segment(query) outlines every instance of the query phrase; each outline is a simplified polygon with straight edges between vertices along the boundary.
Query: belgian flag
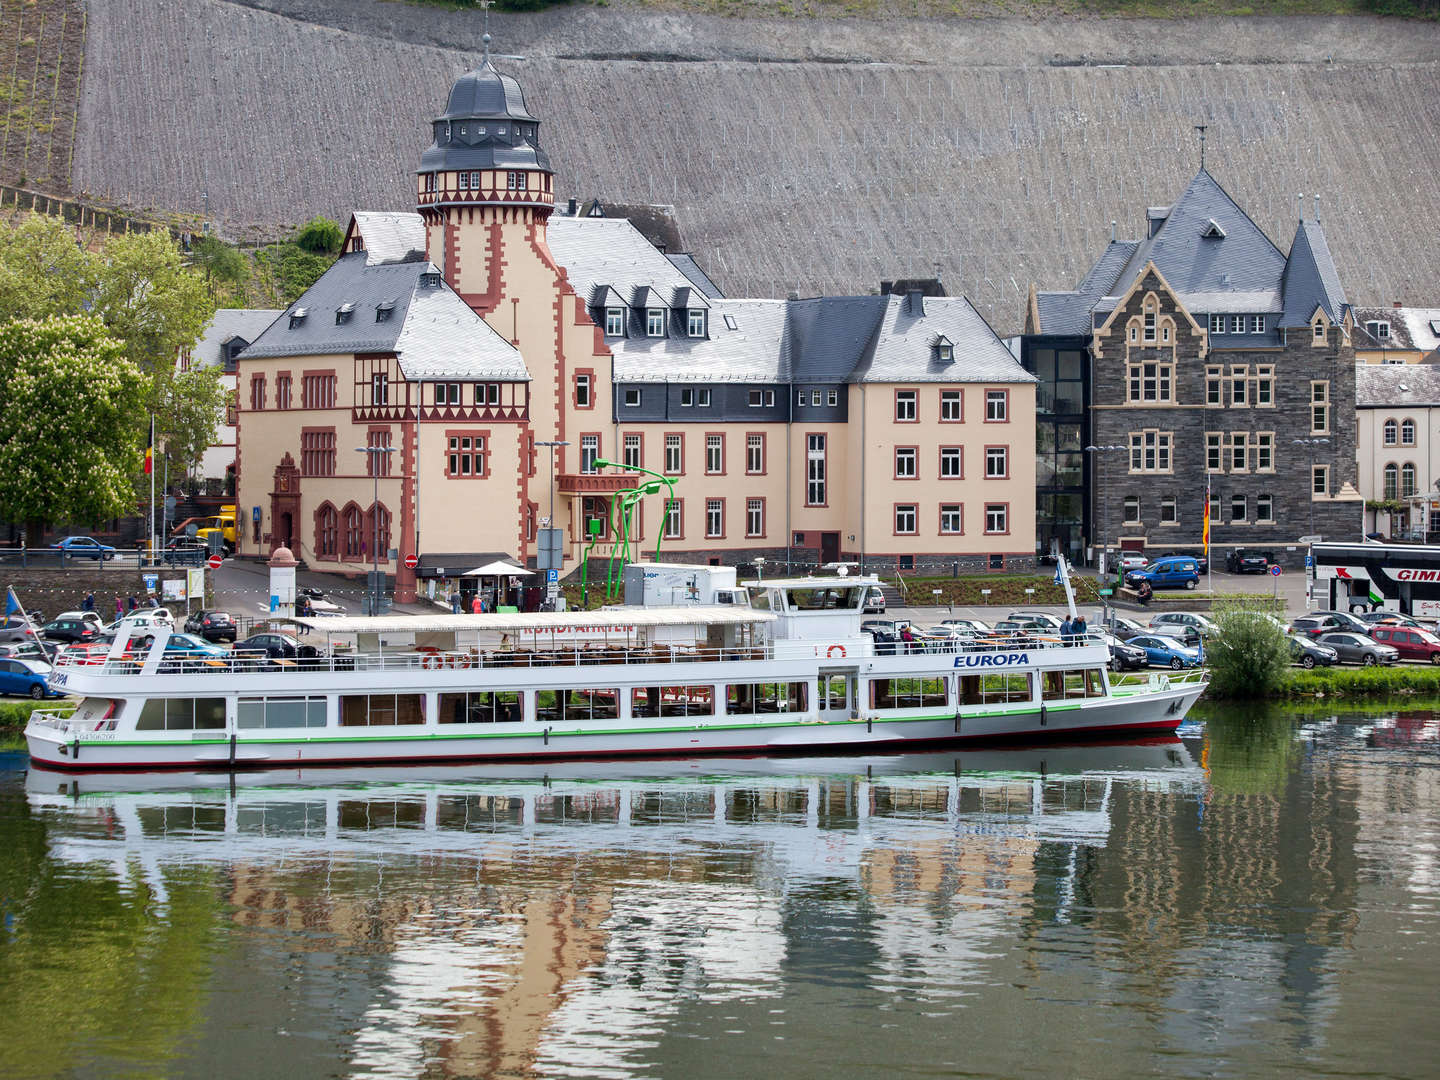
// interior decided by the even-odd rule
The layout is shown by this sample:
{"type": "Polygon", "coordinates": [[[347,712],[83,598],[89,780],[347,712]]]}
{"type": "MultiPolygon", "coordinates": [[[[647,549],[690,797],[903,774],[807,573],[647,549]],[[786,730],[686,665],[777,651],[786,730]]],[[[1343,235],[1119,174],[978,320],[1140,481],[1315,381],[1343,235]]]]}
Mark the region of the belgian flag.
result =
{"type": "Polygon", "coordinates": [[[144,474],[149,475],[153,473],[154,424],[153,414],[150,418],[147,443],[144,457],[143,470],[144,474]]]}

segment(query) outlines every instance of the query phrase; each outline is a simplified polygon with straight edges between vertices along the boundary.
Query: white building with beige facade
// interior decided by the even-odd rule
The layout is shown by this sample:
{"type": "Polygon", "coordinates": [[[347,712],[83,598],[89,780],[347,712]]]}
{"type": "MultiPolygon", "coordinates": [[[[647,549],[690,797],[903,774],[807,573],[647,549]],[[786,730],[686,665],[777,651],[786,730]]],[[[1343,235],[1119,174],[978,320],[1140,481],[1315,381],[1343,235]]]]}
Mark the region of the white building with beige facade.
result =
{"type": "Polygon", "coordinates": [[[554,215],[553,174],[518,85],[487,63],[458,80],[419,165],[416,213],[355,214],[335,266],[240,355],[238,457],[241,553],[263,556],[284,543],[314,569],[360,573],[375,561],[396,577],[396,598],[412,598],[418,580],[446,578],[496,558],[533,566],[544,518],[565,532],[563,574],[616,550],[621,495],[654,476],[663,490],[639,499],[627,529],[650,553],[685,561],[766,562],[777,569],[848,560],[879,571],[1019,568],[1034,564],[1035,383],[966,299],[920,293],[781,301],[727,299],[690,259],[659,252],[625,220],[554,215]]]}

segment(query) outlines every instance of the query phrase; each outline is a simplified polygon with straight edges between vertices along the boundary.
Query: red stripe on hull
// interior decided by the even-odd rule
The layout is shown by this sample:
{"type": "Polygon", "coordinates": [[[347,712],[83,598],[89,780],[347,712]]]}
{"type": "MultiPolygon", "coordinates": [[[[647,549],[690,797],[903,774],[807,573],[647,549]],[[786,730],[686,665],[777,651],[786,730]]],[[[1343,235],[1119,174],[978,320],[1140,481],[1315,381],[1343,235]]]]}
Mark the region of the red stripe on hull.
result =
{"type": "Polygon", "coordinates": [[[1102,738],[1112,735],[1173,734],[1183,720],[1168,716],[1156,721],[1117,725],[1105,725],[1049,731],[1044,730],[975,736],[953,735],[937,738],[878,742],[871,740],[799,746],[776,746],[769,744],[715,747],[680,747],[663,750],[553,751],[538,753],[424,755],[312,759],[302,758],[257,761],[201,763],[194,762],[84,763],[52,761],[31,756],[32,765],[66,773],[175,771],[218,772],[296,767],[319,768],[364,765],[456,764],[518,761],[634,759],[663,759],[708,756],[741,755],[780,757],[810,755],[825,751],[866,751],[887,753],[959,744],[1000,746],[1052,741],[1059,743],[1078,736],[1102,738]]]}

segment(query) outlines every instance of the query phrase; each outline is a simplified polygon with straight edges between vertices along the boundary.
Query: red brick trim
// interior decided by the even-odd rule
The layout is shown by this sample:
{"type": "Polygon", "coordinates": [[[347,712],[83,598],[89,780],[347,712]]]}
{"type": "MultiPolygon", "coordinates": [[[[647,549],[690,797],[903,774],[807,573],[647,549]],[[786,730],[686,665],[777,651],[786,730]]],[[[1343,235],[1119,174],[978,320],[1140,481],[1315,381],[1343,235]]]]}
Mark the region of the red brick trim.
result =
{"type": "MultiPolygon", "coordinates": [[[[470,429],[446,429],[444,436],[446,441],[444,451],[445,456],[443,475],[448,479],[470,480],[477,479],[488,479],[490,475],[489,458],[493,451],[490,440],[492,432],[488,429],[470,429]],[[450,472],[450,456],[449,439],[465,437],[484,439],[484,450],[480,452],[481,469],[468,474],[450,472]]],[[[471,456],[476,455],[472,445],[471,456]]],[[[456,451],[456,453],[465,453],[465,451],[456,451]]]]}
{"type": "Polygon", "coordinates": [[[577,410],[591,410],[595,408],[598,386],[594,368],[576,368],[572,373],[570,383],[570,405],[577,410]],[[582,377],[587,377],[589,381],[589,404],[583,405],[579,403],[578,388],[582,377]]]}

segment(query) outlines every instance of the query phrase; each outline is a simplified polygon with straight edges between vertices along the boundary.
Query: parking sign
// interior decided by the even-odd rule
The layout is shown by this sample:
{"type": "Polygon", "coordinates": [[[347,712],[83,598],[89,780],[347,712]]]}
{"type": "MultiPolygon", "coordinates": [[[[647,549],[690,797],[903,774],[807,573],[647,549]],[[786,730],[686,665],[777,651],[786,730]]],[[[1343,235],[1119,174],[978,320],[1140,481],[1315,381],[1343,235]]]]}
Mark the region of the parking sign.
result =
{"type": "Polygon", "coordinates": [[[550,568],[546,570],[546,581],[547,585],[552,585],[558,583],[558,570],[555,568],[550,568]]]}

